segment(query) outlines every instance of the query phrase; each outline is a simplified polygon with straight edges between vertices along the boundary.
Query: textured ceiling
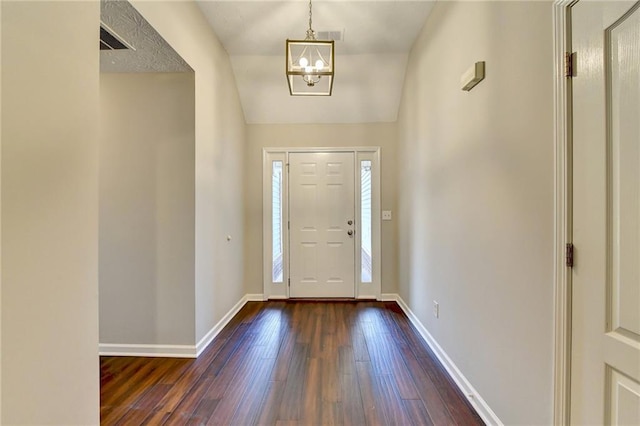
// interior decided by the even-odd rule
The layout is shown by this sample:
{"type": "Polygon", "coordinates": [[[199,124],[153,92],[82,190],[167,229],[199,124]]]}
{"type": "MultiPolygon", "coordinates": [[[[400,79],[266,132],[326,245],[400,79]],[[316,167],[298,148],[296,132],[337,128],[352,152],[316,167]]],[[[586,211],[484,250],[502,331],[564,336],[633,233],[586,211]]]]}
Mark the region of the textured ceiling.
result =
{"type": "MultiPolygon", "coordinates": [[[[313,5],[313,28],[316,32],[326,30],[345,30],[345,40],[339,43],[337,54],[388,53],[407,53],[424,23],[432,6],[432,1],[331,1],[314,0],[313,5]]],[[[225,48],[230,55],[282,55],[284,51],[285,39],[304,38],[308,23],[308,4],[305,0],[282,1],[222,1],[198,0],[200,7],[225,48]]]]}
{"type": "Polygon", "coordinates": [[[413,43],[423,26],[434,4],[434,0],[408,1],[357,1],[313,0],[313,29],[317,31],[344,30],[344,40],[336,43],[336,71],[332,97],[289,97],[285,73],[285,39],[304,38],[308,23],[308,4],[307,0],[276,1],[198,0],[199,6],[230,56],[246,120],[250,123],[330,123],[391,122],[396,120],[409,52],[413,43]]]}
{"type": "Polygon", "coordinates": [[[101,0],[101,22],[108,30],[134,48],[130,50],[100,50],[100,57],[101,72],[110,73],[122,72],[126,73],[149,72],[183,72],[192,71],[188,64],[182,59],[128,1],[114,0],[101,0]]]}

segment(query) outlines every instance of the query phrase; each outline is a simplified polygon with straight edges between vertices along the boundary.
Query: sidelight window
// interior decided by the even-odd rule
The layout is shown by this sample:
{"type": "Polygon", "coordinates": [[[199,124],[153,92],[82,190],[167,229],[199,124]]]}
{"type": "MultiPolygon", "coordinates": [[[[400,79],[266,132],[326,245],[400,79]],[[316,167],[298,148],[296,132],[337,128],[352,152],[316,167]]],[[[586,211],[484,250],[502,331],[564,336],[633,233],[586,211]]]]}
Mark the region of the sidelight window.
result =
{"type": "Polygon", "coordinates": [[[283,283],[283,203],[282,191],[283,185],[283,161],[273,161],[272,166],[272,256],[272,279],[274,283],[283,283]]]}
{"type": "Polygon", "coordinates": [[[361,204],[361,215],[360,219],[361,229],[361,248],[360,252],[361,258],[361,275],[360,279],[362,283],[371,283],[373,274],[372,261],[372,222],[371,218],[372,212],[372,164],[370,160],[365,160],[360,162],[361,186],[361,204]]]}

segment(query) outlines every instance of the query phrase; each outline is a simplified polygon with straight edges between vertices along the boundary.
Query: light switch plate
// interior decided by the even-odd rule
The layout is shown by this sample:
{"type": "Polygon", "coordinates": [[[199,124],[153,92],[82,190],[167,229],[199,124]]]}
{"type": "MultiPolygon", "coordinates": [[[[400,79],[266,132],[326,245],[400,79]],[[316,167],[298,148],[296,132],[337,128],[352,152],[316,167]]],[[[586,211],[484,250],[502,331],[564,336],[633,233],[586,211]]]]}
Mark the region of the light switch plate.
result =
{"type": "Polygon", "coordinates": [[[392,212],[388,210],[384,210],[386,211],[382,211],[382,220],[383,220],[387,221],[392,220],[392,212]]]}

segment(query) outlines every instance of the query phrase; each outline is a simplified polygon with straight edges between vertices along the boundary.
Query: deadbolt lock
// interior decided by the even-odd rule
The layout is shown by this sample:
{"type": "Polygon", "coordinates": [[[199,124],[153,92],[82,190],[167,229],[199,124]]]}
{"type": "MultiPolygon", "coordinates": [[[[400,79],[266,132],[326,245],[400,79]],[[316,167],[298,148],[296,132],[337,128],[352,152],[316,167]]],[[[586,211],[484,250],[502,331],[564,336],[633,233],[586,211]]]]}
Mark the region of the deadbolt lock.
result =
{"type": "Polygon", "coordinates": [[[352,225],[353,224],[353,220],[349,220],[347,221],[348,225],[352,225]]]}

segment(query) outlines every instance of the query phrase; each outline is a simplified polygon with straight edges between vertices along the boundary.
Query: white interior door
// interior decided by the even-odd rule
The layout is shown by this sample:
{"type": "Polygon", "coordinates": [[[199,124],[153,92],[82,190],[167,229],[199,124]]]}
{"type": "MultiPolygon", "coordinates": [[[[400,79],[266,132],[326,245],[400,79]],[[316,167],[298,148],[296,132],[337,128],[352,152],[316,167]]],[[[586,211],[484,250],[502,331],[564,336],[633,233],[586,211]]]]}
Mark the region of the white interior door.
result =
{"type": "Polygon", "coordinates": [[[289,158],[289,208],[290,234],[290,297],[312,298],[329,297],[346,297],[351,298],[355,296],[355,239],[354,152],[333,153],[323,152],[321,153],[290,153],[289,158]]]}
{"type": "Polygon", "coordinates": [[[573,50],[577,52],[577,74],[573,79],[573,237],[575,248],[575,265],[573,270],[571,404],[571,424],[640,425],[640,2],[610,1],[591,2],[582,0],[571,8],[573,50]]]}

